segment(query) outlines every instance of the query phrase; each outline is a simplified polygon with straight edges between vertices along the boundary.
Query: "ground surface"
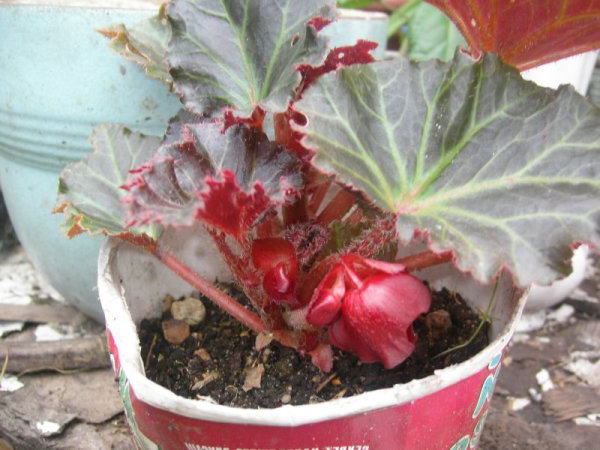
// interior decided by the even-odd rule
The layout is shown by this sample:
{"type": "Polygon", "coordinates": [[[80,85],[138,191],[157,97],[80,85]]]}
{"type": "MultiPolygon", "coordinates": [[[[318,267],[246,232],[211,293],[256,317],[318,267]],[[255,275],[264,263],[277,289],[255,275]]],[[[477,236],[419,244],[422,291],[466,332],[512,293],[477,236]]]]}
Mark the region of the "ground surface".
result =
{"type": "MultiPolygon", "coordinates": [[[[11,349],[9,369],[18,374],[28,367],[53,369],[4,377],[0,394],[0,449],[107,449],[135,449],[133,441],[124,420],[116,383],[108,367],[108,359],[96,342],[102,341],[102,330],[87,323],[74,311],[54,302],[48,303],[48,293],[38,287],[38,279],[22,255],[18,252],[0,264],[0,318],[27,321],[21,331],[7,332],[0,340],[0,354],[2,358],[9,342],[21,342],[55,338],[57,331],[70,332],[72,347],[65,362],[57,349],[46,350],[45,355],[56,352],[51,360],[43,358],[39,351],[26,349],[19,353],[11,349]],[[56,369],[69,362],[80,368],[73,371],[60,372],[56,369]],[[49,321],[60,321],[61,327],[43,325],[49,321]],[[17,310],[8,303],[28,303],[17,310]],[[39,308],[39,303],[47,303],[45,308],[39,308]]],[[[484,450],[521,449],[585,449],[600,448],[600,419],[593,413],[600,413],[600,279],[599,263],[597,259],[592,265],[589,278],[569,299],[545,317],[531,317],[522,325],[531,328],[517,335],[505,361],[480,446],[484,450]]],[[[6,330],[9,321],[0,321],[0,335],[6,330]]],[[[42,341],[35,346],[51,345],[42,341]]]]}

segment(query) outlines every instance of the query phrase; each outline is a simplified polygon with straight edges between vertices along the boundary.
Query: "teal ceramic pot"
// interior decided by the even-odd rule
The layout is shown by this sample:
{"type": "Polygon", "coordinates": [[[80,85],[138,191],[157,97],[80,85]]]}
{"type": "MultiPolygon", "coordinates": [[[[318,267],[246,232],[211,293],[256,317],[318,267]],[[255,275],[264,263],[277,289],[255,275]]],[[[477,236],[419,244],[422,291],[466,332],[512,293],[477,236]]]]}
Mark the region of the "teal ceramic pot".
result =
{"type": "MultiPolygon", "coordinates": [[[[91,150],[88,137],[93,126],[103,123],[121,123],[145,133],[159,135],[163,133],[169,117],[179,109],[179,101],[168,92],[166,85],[147,78],[141,69],[107,49],[107,40],[94,30],[120,23],[131,24],[156,13],[161,0],[0,0],[0,68],[0,182],[10,216],[22,245],[35,266],[68,301],[85,313],[99,320],[102,316],[95,286],[97,255],[103,239],[81,236],[69,242],[58,229],[63,217],[50,213],[55,204],[58,175],[65,164],[80,159],[91,150]]],[[[343,20],[323,30],[332,37],[333,46],[351,45],[358,39],[376,40],[380,45],[377,56],[383,56],[387,16],[379,13],[371,14],[342,11],[343,20]]]]}
{"type": "Polygon", "coordinates": [[[0,0],[0,68],[0,182],[9,214],[21,243],[34,265],[65,298],[83,312],[99,320],[103,320],[96,288],[96,261],[103,238],[83,236],[68,241],[58,229],[63,217],[51,214],[56,199],[58,175],[65,164],[81,159],[91,148],[87,139],[93,125],[110,122],[127,124],[130,128],[157,135],[163,134],[169,117],[179,109],[179,100],[169,93],[166,85],[147,78],[141,69],[107,49],[107,40],[94,30],[119,23],[132,24],[156,12],[160,1],[118,1],[114,0],[78,1],[52,0],[28,1],[0,0]]]}
{"type": "Polygon", "coordinates": [[[385,55],[387,40],[388,15],[381,12],[354,10],[355,9],[338,9],[338,20],[323,28],[322,33],[329,37],[331,47],[340,47],[353,45],[360,39],[376,42],[379,46],[372,52],[376,59],[383,59],[385,55]]]}

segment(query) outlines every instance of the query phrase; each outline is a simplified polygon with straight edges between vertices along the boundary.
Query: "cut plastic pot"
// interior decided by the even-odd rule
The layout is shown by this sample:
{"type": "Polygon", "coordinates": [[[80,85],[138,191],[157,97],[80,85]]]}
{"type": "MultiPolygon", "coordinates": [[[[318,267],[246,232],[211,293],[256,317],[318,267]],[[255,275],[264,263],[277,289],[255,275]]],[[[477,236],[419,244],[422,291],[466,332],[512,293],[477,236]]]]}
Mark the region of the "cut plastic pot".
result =
{"type": "MultiPolygon", "coordinates": [[[[221,406],[206,400],[183,399],[145,377],[136,327],[142,319],[159,316],[163,297],[167,292],[177,297],[193,290],[150,256],[124,243],[110,238],[100,252],[98,286],[107,326],[111,356],[129,422],[139,443],[143,448],[230,449],[358,449],[362,450],[417,449],[466,449],[476,447],[484,424],[504,351],[522,311],[525,299],[524,293],[514,288],[508,277],[500,279],[492,311],[491,342],[484,350],[465,362],[443,369],[426,378],[347,398],[316,404],[255,410],[221,406]]],[[[490,302],[492,287],[481,285],[447,267],[440,267],[420,273],[435,287],[444,286],[463,295],[476,308],[485,309],[490,302]]],[[[185,261],[207,277],[227,277],[227,271],[214,256],[215,251],[210,241],[201,236],[189,241],[189,235],[173,238],[168,244],[170,249],[177,248],[185,240],[185,261]]]]}

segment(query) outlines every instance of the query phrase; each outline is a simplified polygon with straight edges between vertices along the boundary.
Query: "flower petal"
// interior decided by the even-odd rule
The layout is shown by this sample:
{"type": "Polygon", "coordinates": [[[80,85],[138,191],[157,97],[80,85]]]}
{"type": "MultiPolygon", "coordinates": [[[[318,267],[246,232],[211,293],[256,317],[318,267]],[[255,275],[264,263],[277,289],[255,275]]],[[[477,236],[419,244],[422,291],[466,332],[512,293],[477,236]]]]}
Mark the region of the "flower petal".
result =
{"type": "Polygon", "coordinates": [[[371,349],[387,369],[392,368],[404,361],[414,351],[414,336],[412,332],[412,324],[415,319],[430,308],[431,298],[428,288],[418,279],[406,272],[396,274],[380,274],[370,277],[363,282],[362,288],[350,292],[344,299],[342,310],[342,316],[348,330],[347,334],[357,336],[359,340],[371,349]]]}
{"type": "Polygon", "coordinates": [[[342,300],[346,292],[344,277],[343,267],[338,265],[326,276],[317,288],[311,300],[306,320],[309,323],[315,325],[326,325],[335,321],[339,315],[342,307],[342,300]]]}

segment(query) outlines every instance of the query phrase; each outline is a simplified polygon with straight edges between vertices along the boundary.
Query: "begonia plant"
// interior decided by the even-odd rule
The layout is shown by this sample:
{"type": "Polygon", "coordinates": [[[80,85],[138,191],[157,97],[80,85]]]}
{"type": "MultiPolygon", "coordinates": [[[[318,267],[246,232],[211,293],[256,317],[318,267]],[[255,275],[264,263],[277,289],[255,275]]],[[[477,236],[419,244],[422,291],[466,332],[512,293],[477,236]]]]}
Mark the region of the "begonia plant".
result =
{"type": "Polygon", "coordinates": [[[566,273],[572,248],[581,242],[600,245],[600,110],[568,87],[550,91],[520,78],[519,70],[600,46],[600,0],[503,2],[491,0],[430,0],[456,22],[470,48],[457,51],[450,61],[413,62],[402,57],[378,62],[369,54],[376,44],[360,40],[355,46],[331,49],[320,31],[335,19],[335,4],[326,0],[172,0],[154,17],[130,28],[120,26],[102,31],[116,50],[144,67],[148,75],[168,83],[184,104],[162,138],[143,135],[116,124],[97,126],[90,139],[95,150],[82,161],[68,166],[61,175],[57,210],[66,214],[65,229],[69,237],[84,232],[115,236],[148,251],[249,328],[309,355],[321,370],[331,370],[333,346],[356,354],[365,362],[380,362],[389,369],[408,358],[416,345],[411,323],[431,307],[428,287],[410,272],[435,264],[450,263],[484,283],[490,283],[503,271],[510,271],[517,286],[549,282],[566,273]],[[246,307],[194,271],[160,242],[165,228],[189,227],[200,222],[211,236],[251,307],[246,307]],[[395,255],[415,238],[425,240],[429,250],[399,259],[395,255]]]}

